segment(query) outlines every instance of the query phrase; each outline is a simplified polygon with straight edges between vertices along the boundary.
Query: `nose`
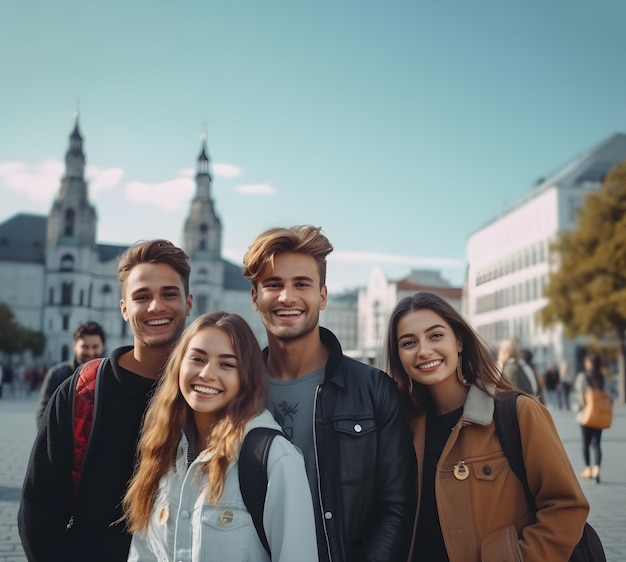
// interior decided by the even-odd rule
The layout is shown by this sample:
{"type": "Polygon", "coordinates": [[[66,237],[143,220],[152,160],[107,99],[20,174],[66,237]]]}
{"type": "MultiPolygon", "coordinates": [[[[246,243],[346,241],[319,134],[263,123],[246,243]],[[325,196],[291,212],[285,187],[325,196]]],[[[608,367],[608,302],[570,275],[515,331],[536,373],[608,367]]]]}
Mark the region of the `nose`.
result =
{"type": "Polygon", "coordinates": [[[288,303],[293,300],[293,292],[291,288],[285,286],[281,291],[278,298],[280,303],[288,303]]]}
{"type": "Polygon", "coordinates": [[[428,344],[428,343],[423,341],[419,343],[418,352],[418,356],[423,357],[427,357],[429,356],[431,352],[431,348],[428,344]]]}
{"type": "Polygon", "coordinates": [[[154,297],[151,301],[149,305],[148,310],[150,312],[156,312],[160,310],[162,310],[163,306],[162,307],[161,299],[157,297],[154,297]]]}

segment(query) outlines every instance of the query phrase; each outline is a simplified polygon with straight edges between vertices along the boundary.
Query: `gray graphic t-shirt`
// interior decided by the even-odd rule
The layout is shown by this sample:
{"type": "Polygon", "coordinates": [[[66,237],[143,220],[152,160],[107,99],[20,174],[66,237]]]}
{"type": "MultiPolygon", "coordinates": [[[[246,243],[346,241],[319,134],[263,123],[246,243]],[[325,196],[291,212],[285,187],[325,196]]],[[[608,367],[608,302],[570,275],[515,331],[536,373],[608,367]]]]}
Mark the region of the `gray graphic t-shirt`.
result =
{"type": "Polygon", "coordinates": [[[313,422],[315,396],[317,386],[323,383],[325,370],[324,368],[293,380],[276,380],[269,376],[267,407],[281,427],[285,433],[303,454],[316,515],[316,526],[321,524],[321,511],[319,499],[313,436],[313,422]]]}

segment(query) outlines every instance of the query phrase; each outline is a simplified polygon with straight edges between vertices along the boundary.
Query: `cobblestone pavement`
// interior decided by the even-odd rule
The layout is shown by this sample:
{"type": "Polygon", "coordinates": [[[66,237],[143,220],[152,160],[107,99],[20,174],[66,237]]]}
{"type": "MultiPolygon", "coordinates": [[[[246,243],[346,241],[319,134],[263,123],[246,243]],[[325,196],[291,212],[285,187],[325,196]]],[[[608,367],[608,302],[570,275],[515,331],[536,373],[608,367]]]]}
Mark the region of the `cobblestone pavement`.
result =
{"type": "MultiPolygon", "coordinates": [[[[0,562],[26,562],[18,534],[16,520],[22,482],[32,443],[36,434],[34,413],[36,405],[36,397],[27,398],[0,398],[0,562]]],[[[591,505],[589,521],[597,530],[605,547],[608,562],[621,562],[626,560],[626,515],[623,507],[626,496],[626,470],[624,470],[626,457],[626,406],[620,405],[615,408],[613,428],[602,432],[603,450],[602,477],[600,485],[585,480],[581,483],[591,505]]],[[[582,457],[580,429],[576,422],[574,412],[551,410],[568,454],[577,472],[582,469],[582,457]]]]}

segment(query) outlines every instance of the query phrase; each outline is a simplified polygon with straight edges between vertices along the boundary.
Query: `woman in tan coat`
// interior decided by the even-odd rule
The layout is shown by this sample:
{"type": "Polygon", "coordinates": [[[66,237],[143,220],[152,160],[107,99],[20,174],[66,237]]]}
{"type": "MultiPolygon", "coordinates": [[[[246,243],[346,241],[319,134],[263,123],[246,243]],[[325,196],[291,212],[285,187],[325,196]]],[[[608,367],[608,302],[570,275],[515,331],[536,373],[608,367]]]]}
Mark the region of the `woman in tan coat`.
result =
{"type": "Polygon", "coordinates": [[[388,371],[408,399],[418,465],[417,481],[419,500],[410,561],[493,562],[506,561],[566,561],[580,538],[589,507],[548,411],[533,397],[522,395],[516,400],[524,460],[530,489],[535,496],[536,516],[528,506],[522,485],[510,467],[497,437],[493,417],[496,390],[510,389],[489,352],[471,327],[445,300],[431,293],[421,292],[399,301],[390,318],[387,341],[388,371]]]}

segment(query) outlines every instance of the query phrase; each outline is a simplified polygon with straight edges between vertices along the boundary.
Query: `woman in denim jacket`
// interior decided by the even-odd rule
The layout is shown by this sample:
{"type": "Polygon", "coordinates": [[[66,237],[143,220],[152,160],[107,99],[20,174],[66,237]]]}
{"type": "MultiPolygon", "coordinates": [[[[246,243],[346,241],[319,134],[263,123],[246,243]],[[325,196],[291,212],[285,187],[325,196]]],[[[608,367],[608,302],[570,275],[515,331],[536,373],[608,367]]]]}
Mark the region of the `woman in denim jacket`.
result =
{"type": "Polygon", "coordinates": [[[202,315],[186,330],[170,357],[145,420],[139,447],[138,467],[124,500],[125,513],[133,536],[128,560],[215,562],[318,561],[312,503],[302,455],[287,439],[279,436],[272,441],[267,462],[268,482],[263,521],[271,555],[263,547],[241,494],[238,475],[238,456],[243,438],[254,427],[280,428],[268,411],[264,410],[266,375],[261,350],[248,324],[238,315],[220,312],[202,315]]]}

